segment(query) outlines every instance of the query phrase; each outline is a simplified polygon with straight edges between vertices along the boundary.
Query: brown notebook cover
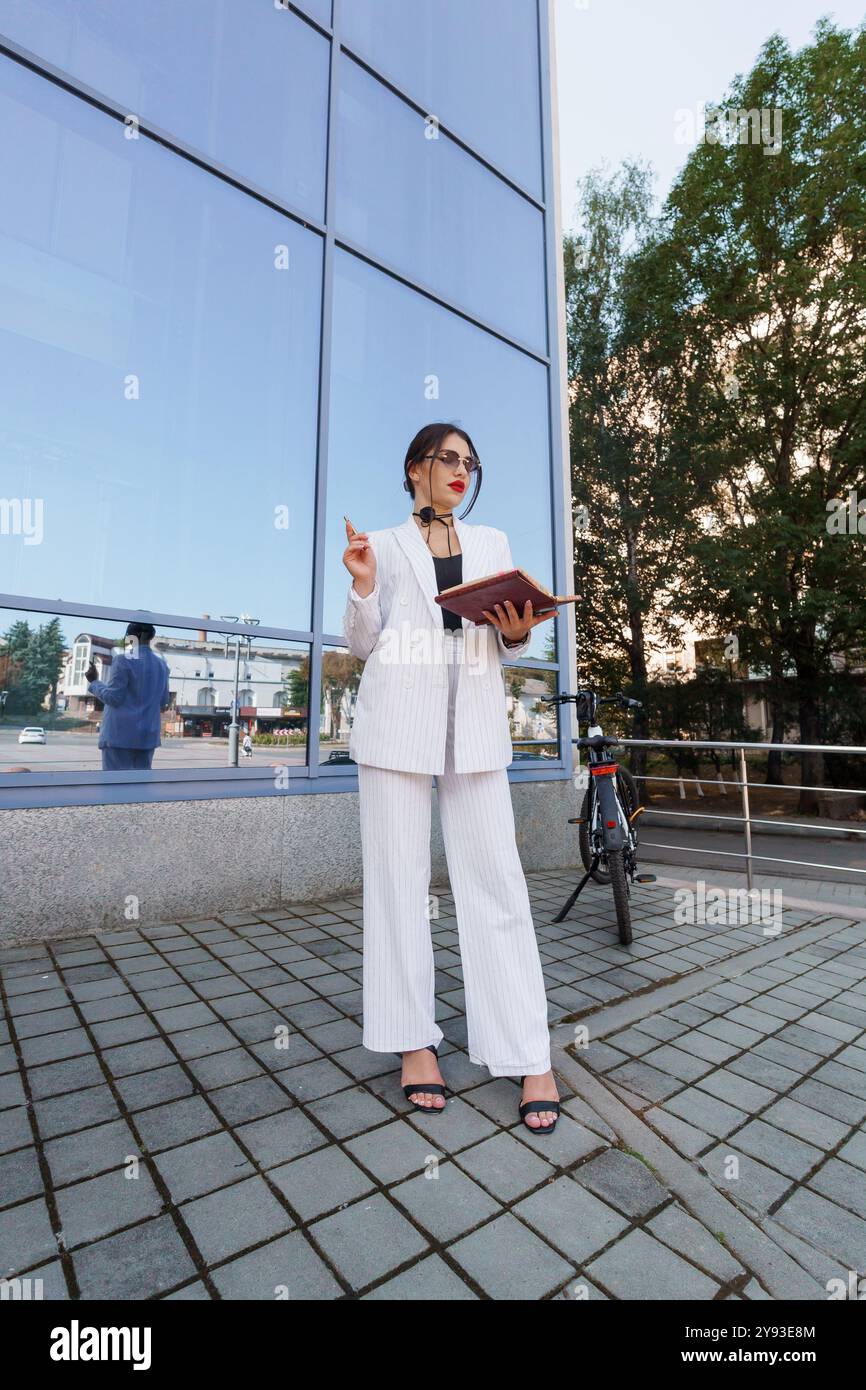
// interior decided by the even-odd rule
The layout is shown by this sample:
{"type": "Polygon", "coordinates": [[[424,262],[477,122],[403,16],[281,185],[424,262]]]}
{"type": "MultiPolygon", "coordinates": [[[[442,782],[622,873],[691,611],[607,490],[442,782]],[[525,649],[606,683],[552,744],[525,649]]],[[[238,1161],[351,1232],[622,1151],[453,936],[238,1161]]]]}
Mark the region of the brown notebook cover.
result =
{"type": "Polygon", "coordinates": [[[527,599],[531,600],[535,617],[556,607],[560,604],[579,601],[576,595],[554,595],[524,570],[518,567],[444,589],[434,597],[448,611],[454,612],[480,626],[489,624],[489,619],[484,616],[482,609],[495,612],[495,603],[503,604],[506,599],[511,600],[521,617],[527,599]]]}

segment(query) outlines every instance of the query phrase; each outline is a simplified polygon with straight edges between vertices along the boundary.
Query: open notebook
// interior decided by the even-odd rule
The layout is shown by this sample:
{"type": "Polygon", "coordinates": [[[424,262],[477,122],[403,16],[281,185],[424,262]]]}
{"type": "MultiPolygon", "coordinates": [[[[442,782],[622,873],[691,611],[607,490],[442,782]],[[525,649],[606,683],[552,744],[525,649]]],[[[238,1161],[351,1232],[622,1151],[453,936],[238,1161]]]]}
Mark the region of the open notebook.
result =
{"type": "Polygon", "coordinates": [[[521,618],[526,600],[531,600],[535,617],[564,603],[578,602],[578,595],[554,595],[524,570],[515,568],[444,589],[436,596],[436,601],[449,611],[454,612],[480,626],[490,623],[481,610],[495,611],[496,602],[504,605],[505,599],[512,600],[521,618]]]}

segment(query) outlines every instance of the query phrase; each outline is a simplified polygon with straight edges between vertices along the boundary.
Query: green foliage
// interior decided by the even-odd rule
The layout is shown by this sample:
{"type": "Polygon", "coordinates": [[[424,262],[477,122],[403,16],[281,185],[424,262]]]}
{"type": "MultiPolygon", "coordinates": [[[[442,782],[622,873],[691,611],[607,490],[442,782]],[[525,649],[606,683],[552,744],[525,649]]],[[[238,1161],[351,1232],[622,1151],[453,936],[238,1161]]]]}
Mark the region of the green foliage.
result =
{"type": "MultiPolygon", "coordinates": [[[[825,683],[819,706],[819,730],[821,742],[842,746],[866,747],[866,679],[848,672],[835,672],[825,683]]],[[[833,752],[825,758],[827,779],[835,787],[852,787],[866,789],[866,775],[864,771],[864,759],[860,756],[833,752]]],[[[866,811],[866,797],[858,803],[866,811]]]]}
{"type": "Polygon", "coordinates": [[[6,643],[4,650],[10,658],[10,665],[7,686],[9,693],[6,708],[7,713],[38,714],[42,711],[46,697],[50,697],[49,708],[53,712],[56,702],[56,686],[63,668],[64,645],[59,620],[55,618],[33,630],[26,621],[15,622],[5,635],[6,643]]]}
{"type": "Polygon", "coordinates": [[[293,668],[287,681],[288,707],[297,710],[307,710],[309,694],[309,685],[307,668],[308,664],[305,660],[303,670],[293,668]]]}
{"type": "Polygon", "coordinates": [[[692,549],[697,563],[688,599],[692,615],[716,617],[736,627],[751,656],[781,650],[806,683],[829,670],[831,653],[849,648],[866,634],[866,549],[860,536],[827,534],[828,505],[852,489],[866,489],[866,32],[845,33],[822,21],[811,44],[795,55],[779,37],[768,40],[752,73],[735,81],[721,107],[781,111],[782,135],[779,154],[767,154],[760,144],[704,144],[695,149],[670,197],[664,220],[685,299],[694,306],[686,321],[697,375],[687,421],[696,469],[712,495],[710,525],[692,549]]]}
{"type": "MultiPolygon", "coordinates": [[[[842,31],[822,20],[811,43],[795,54],[777,35],[766,43],[751,73],[733,80],[720,111],[765,113],[773,140],[724,139],[695,147],[658,218],[649,215],[648,171],[629,164],[611,179],[592,173],[582,188],[582,231],[565,242],[574,496],[587,510],[585,531],[576,536],[576,591],[587,595],[577,615],[585,674],[646,691],[649,637],[668,643],[683,620],[711,636],[736,635],[742,660],[766,669],[776,717],[793,695],[802,742],[818,742],[822,696],[838,656],[866,644],[866,536],[826,524],[839,498],[866,500],[866,30],[842,31]]],[[[820,780],[820,763],[804,762],[804,782],[820,780]]]]}

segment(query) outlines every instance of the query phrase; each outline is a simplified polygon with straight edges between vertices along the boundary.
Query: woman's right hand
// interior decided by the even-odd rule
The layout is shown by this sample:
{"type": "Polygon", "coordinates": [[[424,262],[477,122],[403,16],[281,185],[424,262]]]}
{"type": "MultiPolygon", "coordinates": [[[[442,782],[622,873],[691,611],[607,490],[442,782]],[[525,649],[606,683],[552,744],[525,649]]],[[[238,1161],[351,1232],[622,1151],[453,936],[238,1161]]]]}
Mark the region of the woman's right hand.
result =
{"type": "Polygon", "coordinates": [[[369,544],[367,534],[354,531],[347,520],[346,529],[348,544],[343,554],[343,562],[353,578],[355,591],[362,597],[367,597],[373,590],[376,580],[376,558],[373,549],[369,544]]]}

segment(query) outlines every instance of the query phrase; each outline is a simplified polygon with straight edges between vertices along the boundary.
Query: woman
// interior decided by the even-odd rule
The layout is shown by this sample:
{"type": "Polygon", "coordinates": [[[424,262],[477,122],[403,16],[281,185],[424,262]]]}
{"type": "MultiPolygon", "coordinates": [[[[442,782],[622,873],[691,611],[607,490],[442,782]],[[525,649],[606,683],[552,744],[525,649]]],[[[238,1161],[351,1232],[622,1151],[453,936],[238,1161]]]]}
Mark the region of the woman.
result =
{"type": "Polygon", "coordinates": [[[490,625],[478,626],[442,608],[434,599],[441,589],[513,567],[507,536],[494,527],[466,524],[451,513],[474,476],[473,506],[480,486],[481,466],[469,435],[451,424],[431,424],[420,430],[406,451],[403,486],[412,496],[413,510],[401,525],[369,533],[356,533],[348,523],[343,561],[352,576],[342,627],[350,652],[365,661],[348,748],[358,768],[364,887],[363,1042],[369,1050],[403,1054],[403,1091],[416,1108],[435,1113],[446,1105],[435,1047],[444,1035],[435,1022],[433,954],[427,905],[430,874],[431,775],[435,777],[450,883],[454,895],[464,979],[469,1056],[495,1076],[518,1075],[524,1085],[520,1116],[534,1132],[551,1133],[559,1114],[558,1093],[551,1069],[545,990],[526,883],[517,849],[507,767],[512,759],[501,662],[525,654],[533,627],[553,614],[534,616],[529,601],[520,614],[511,602],[485,613],[490,625]]]}

